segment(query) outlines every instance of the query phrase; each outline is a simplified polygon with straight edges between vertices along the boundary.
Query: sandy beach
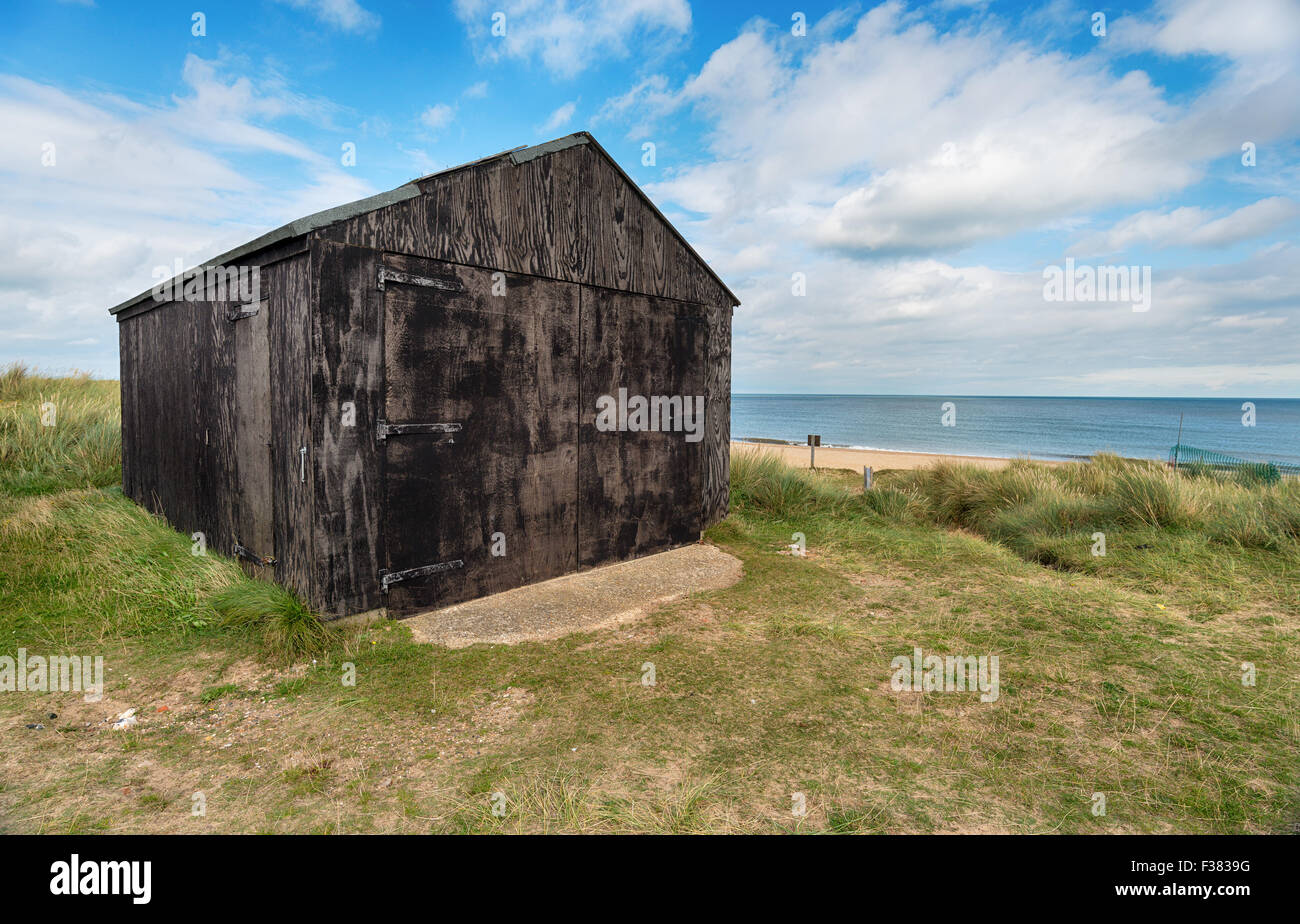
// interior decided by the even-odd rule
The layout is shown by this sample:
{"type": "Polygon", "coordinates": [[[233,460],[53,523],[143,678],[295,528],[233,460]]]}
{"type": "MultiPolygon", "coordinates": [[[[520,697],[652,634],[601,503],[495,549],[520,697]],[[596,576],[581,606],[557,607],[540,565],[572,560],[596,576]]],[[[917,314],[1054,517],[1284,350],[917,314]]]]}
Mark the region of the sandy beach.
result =
{"type": "MultiPolygon", "coordinates": [[[[929,453],[818,447],[816,451],[817,468],[838,468],[860,472],[865,465],[876,471],[891,469],[911,469],[922,468],[943,460],[961,462],[989,468],[999,468],[1011,460],[1003,458],[974,456],[941,455],[929,453]]],[[[805,467],[809,465],[810,448],[806,446],[731,441],[732,452],[769,452],[779,455],[790,464],[805,467]]],[[[1042,465],[1066,465],[1075,463],[1042,459],[1042,465]]]]}

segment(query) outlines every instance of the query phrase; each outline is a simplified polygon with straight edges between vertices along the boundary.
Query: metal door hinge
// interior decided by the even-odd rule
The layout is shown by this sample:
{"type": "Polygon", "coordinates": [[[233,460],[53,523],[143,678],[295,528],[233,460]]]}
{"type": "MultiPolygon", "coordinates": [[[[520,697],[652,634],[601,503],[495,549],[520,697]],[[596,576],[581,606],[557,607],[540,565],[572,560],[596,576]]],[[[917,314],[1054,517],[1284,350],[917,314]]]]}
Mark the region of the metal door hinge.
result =
{"type": "Polygon", "coordinates": [[[382,593],[388,593],[390,586],[396,583],[464,567],[464,560],[454,560],[395,572],[384,570],[379,572],[382,593]]]}
{"type": "Polygon", "coordinates": [[[227,311],[226,317],[229,322],[235,322],[256,316],[259,312],[260,308],[269,300],[264,296],[254,303],[246,303],[234,306],[227,311]]]}
{"type": "Polygon", "coordinates": [[[261,556],[237,542],[234,547],[235,555],[239,558],[245,559],[258,565],[267,566],[276,565],[277,559],[272,556],[261,556]]]}
{"type": "Polygon", "coordinates": [[[381,266],[378,271],[377,288],[384,291],[387,281],[403,284],[431,287],[454,292],[464,291],[464,286],[457,277],[426,276],[394,270],[387,267],[381,266]]]}
{"type": "Polygon", "coordinates": [[[463,431],[462,423],[417,423],[391,424],[381,418],[376,424],[376,439],[382,442],[390,436],[413,434],[435,434],[442,437],[441,442],[455,443],[454,434],[463,431]]]}

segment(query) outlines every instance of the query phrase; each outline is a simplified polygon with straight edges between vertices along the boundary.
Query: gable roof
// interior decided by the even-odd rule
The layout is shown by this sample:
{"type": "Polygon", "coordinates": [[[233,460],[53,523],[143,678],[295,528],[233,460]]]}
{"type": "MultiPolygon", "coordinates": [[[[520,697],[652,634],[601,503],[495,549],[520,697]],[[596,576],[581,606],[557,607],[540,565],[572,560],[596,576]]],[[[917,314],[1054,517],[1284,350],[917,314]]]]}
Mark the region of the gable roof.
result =
{"type": "MultiPolygon", "coordinates": [[[[517,165],[579,145],[589,145],[604,158],[639,196],[652,212],[682,244],[686,250],[721,288],[734,305],[740,305],[739,300],[707,263],[664,215],[649,197],[608,152],[586,130],[535,145],[517,147],[500,153],[435,172],[410,181],[397,188],[299,218],[185,271],[178,279],[202,269],[227,265],[277,244],[292,240],[328,226],[422,195],[420,184],[458,172],[508,158],[517,165]]],[[[150,288],[110,309],[109,314],[115,315],[149,298],[156,287],[150,288]]]]}

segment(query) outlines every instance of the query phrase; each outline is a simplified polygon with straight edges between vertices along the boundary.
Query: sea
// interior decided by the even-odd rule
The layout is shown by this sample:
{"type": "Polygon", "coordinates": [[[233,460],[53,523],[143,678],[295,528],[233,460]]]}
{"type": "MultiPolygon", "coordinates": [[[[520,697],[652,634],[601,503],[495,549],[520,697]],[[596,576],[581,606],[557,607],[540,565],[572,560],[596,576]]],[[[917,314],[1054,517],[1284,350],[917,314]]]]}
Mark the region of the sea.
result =
{"type": "Polygon", "coordinates": [[[1254,461],[1300,464],[1300,399],[1260,398],[1164,398],[733,394],[730,431],[734,440],[773,440],[805,445],[809,434],[819,434],[823,446],[1000,457],[1077,460],[1105,450],[1125,457],[1165,460],[1181,434],[1181,444],[1254,461]]]}

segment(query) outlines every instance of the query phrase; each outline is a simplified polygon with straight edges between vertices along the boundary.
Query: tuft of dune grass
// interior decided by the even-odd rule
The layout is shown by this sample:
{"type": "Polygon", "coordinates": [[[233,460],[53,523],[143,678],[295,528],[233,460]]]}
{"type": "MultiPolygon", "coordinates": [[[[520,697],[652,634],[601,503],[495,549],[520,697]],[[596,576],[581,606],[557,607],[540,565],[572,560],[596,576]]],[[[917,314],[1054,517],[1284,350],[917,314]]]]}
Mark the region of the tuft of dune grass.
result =
{"type": "Polygon", "coordinates": [[[755,509],[783,520],[813,514],[839,514],[859,505],[848,491],[820,479],[813,473],[790,466],[772,452],[748,451],[732,455],[730,480],[732,506],[741,509],[755,509]]]}
{"type": "Polygon", "coordinates": [[[19,363],[0,370],[0,495],[30,496],[71,489],[108,486],[121,482],[121,426],[118,382],[91,379],[88,374],[57,378],[36,375],[19,363]]]}
{"type": "Polygon", "coordinates": [[[248,580],[230,585],[212,598],[212,606],[227,626],[255,630],[261,635],[264,651],[272,658],[287,662],[324,654],[334,643],[336,633],[322,623],[312,611],[292,592],[278,585],[258,580],[248,580]]]}

